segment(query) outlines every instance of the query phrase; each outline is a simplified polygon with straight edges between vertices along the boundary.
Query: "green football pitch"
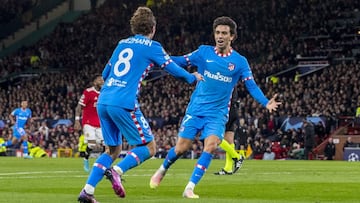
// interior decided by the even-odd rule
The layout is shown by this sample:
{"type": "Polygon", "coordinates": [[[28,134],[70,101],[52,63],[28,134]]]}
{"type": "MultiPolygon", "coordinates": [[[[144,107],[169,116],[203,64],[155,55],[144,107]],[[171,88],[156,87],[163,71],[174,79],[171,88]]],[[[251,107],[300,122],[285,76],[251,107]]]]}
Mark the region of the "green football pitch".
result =
{"type": "MultiPolygon", "coordinates": [[[[213,160],[210,167],[200,183],[196,187],[195,192],[200,195],[200,199],[182,199],[182,193],[194,167],[195,160],[188,160],[184,159],[178,160],[168,172],[167,176],[163,180],[159,188],[153,190],[149,188],[149,179],[163,161],[159,159],[151,159],[140,166],[129,171],[123,176],[127,195],[124,199],[117,198],[114,193],[108,180],[104,179],[99,184],[95,193],[96,200],[103,203],[126,202],[130,203],[135,202],[172,203],[189,202],[220,203],[225,202],[258,203],[299,203],[360,202],[360,162],[332,161],[297,161],[285,160],[270,161],[246,160],[239,172],[231,176],[216,176],[212,174],[223,166],[225,160],[213,160]]],[[[48,158],[27,160],[13,157],[1,157],[0,162],[0,203],[66,203],[77,202],[77,197],[87,178],[88,174],[83,171],[81,158],[48,158]]]]}

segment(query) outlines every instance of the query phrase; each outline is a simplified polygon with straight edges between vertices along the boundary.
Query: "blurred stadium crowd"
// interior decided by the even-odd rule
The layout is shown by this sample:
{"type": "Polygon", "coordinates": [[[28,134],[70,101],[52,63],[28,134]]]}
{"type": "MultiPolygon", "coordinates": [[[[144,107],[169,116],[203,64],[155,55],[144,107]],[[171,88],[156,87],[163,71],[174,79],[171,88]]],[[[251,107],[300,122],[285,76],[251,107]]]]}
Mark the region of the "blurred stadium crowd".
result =
{"type": "MultiPolygon", "coordinates": [[[[292,117],[323,116],[326,120],[325,126],[315,123],[318,144],[337,127],[337,118],[344,116],[355,116],[356,108],[360,106],[360,66],[359,62],[360,36],[360,2],[348,0],[338,0],[322,1],[318,0],[276,1],[245,0],[241,1],[224,0],[144,1],[107,0],[101,7],[83,15],[73,23],[60,23],[52,33],[30,47],[24,47],[12,54],[0,59],[0,76],[2,80],[0,94],[0,119],[3,123],[0,129],[2,138],[9,139],[12,133],[8,121],[8,116],[14,108],[18,107],[21,99],[27,98],[36,121],[27,128],[34,145],[40,146],[49,151],[55,151],[59,148],[70,148],[76,151],[80,133],[74,130],[72,124],[61,124],[54,122],[60,119],[74,120],[74,111],[83,89],[90,86],[90,78],[95,74],[101,72],[118,40],[130,34],[129,18],[138,5],[150,4],[157,18],[157,32],[154,39],[161,42],[171,55],[181,55],[196,49],[201,44],[213,44],[211,21],[216,17],[224,15],[231,16],[238,24],[238,39],[233,43],[233,47],[248,58],[257,82],[267,96],[279,93],[283,105],[278,112],[271,114],[254,101],[241,83],[238,87],[239,117],[245,119],[245,128],[247,132],[247,143],[254,149],[254,153],[263,153],[270,142],[280,142],[282,146],[289,148],[295,143],[304,144],[302,128],[285,130],[280,128],[279,118],[292,117]],[[287,75],[268,81],[266,77],[297,65],[300,59],[309,57],[328,61],[330,66],[298,79],[287,75]],[[42,74],[32,77],[24,77],[9,79],[14,73],[19,75],[28,69],[37,70],[42,74]]],[[[140,98],[142,111],[151,124],[158,146],[158,156],[163,156],[170,147],[175,145],[177,137],[177,130],[193,88],[169,76],[165,76],[154,79],[155,73],[151,73],[141,90],[140,98]]],[[[10,9],[4,4],[0,4],[0,11],[5,10],[10,14],[0,19],[9,18],[14,15],[21,15],[21,9],[10,9]]],[[[13,8],[19,8],[27,1],[7,0],[13,8]]],[[[193,151],[201,151],[201,141],[194,141],[193,151]]],[[[124,149],[130,147],[124,142],[124,149]]]]}

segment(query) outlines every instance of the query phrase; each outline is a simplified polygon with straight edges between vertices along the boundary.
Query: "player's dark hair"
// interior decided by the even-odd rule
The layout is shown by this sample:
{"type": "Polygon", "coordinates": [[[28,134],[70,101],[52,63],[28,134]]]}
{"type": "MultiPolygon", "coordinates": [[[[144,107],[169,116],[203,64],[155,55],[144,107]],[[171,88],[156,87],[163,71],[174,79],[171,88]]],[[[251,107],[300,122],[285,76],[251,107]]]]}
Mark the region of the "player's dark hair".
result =
{"type": "Polygon", "coordinates": [[[235,41],[237,37],[237,26],[236,22],[229,17],[225,16],[221,16],[221,17],[216,18],[213,23],[213,31],[215,31],[216,27],[220,25],[225,25],[230,27],[230,33],[235,36],[234,37],[233,41],[235,41]]]}
{"type": "Polygon", "coordinates": [[[146,7],[138,7],[131,18],[130,23],[132,33],[135,34],[147,35],[151,33],[153,29],[153,28],[156,24],[156,20],[150,8],[146,7]]]}
{"type": "Polygon", "coordinates": [[[102,77],[102,75],[100,74],[96,74],[90,79],[92,79],[91,82],[95,81],[98,77],[102,77]]]}

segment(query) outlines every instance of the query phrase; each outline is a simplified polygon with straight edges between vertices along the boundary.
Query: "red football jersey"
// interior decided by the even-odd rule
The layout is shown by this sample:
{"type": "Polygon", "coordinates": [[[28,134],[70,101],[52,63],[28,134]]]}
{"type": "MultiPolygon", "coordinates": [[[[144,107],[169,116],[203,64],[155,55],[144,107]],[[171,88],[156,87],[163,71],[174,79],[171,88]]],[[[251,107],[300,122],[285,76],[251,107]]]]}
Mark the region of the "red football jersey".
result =
{"type": "Polygon", "coordinates": [[[100,92],[95,89],[94,87],[90,87],[83,91],[83,93],[79,101],[79,104],[83,107],[82,112],[82,125],[88,124],[94,127],[100,127],[100,123],[96,108],[98,97],[100,92]]]}

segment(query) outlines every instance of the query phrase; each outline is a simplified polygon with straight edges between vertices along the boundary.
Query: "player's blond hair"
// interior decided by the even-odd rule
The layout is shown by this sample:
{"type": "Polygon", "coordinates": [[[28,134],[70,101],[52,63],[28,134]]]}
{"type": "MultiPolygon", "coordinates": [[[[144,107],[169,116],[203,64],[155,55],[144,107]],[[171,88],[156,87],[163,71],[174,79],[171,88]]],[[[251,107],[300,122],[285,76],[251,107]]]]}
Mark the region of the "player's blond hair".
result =
{"type": "Polygon", "coordinates": [[[138,7],[131,18],[130,23],[132,33],[135,34],[147,35],[151,33],[153,30],[153,28],[156,24],[156,20],[150,8],[146,7],[138,7]]]}

